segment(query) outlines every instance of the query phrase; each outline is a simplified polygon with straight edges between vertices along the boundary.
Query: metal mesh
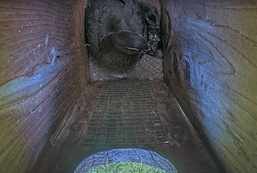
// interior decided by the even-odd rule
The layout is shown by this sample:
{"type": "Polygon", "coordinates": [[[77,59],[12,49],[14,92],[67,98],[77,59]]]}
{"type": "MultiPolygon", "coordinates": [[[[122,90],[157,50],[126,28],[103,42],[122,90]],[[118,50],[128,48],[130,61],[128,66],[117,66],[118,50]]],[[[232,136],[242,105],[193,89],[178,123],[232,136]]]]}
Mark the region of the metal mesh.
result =
{"type": "Polygon", "coordinates": [[[154,102],[151,90],[146,81],[128,80],[121,80],[119,81],[110,81],[103,84],[96,106],[91,117],[86,137],[84,141],[85,144],[103,145],[116,144],[155,144],[168,143],[164,127],[154,102]]]}

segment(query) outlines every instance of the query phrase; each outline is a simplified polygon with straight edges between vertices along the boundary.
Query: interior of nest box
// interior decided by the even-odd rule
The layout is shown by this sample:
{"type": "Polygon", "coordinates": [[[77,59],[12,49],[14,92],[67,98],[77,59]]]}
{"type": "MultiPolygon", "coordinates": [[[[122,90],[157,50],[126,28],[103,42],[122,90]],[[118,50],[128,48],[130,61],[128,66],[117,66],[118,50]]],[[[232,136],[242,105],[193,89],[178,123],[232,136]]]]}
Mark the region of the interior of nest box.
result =
{"type": "MultiPolygon", "coordinates": [[[[257,166],[257,104],[257,56],[257,22],[257,2],[253,0],[229,0],[225,1],[213,0],[144,0],[144,2],[154,5],[158,10],[160,17],[160,41],[163,60],[144,54],[140,59],[126,74],[113,74],[91,61],[88,52],[89,46],[85,37],[85,10],[88,4],[88,0],[22,0],[1,0],[0,9],[0,172],[10,173],[17,172],[46,172],[63,173],[74,172],[77,165],[87,157],[97,152],[125,148],[138,148],[153,151],[170,161],[179,173],[193,172],[198,173],[206,172],[249,173],[256,172],[257,166]]],[[[125,4],[130,1],[114,0],[125,4]]]]}

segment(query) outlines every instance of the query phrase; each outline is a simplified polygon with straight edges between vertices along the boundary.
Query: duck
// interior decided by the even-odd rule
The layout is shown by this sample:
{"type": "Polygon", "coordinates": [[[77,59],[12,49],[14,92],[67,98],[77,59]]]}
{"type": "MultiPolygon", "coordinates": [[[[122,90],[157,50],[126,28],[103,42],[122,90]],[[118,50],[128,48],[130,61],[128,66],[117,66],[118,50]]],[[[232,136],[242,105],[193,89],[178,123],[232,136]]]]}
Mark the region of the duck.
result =
{"type": "Polygon", "coordinates": [[[161,59],[163,58],[163,55],[160,49],[160,16],[157,8],[153,5],[143,2],[139,2],[139,5],[143,13],[143,17],[145,21],[146,25],[147,38],[150,49],[147,54],[148,54],[156,58],[161,59]]]}
{"type": "Polygon", "coordinates": [[[148,54],[152,56],[159,56],[157,51],[151,48],[152,47],[149,43],[147,36],[146,29],[147,24],[142,8],[137,0],[90,0],[86,9],[85,20],[85,32],[89,55],[93,60],[101,66],[120,69],[125,69],[132,68],[141,58],[144,53],[148,54]]]}
{"type": "Polygon", "coordinates": [[[97,61],[108,66],[112,68],[121,68],[125,69],[130,67],[135,64],[139,59],[141,55],[142,54],[147,51],[151,49],[150,48],[148,44],[144,38],[139,34],[129,31],[121,31],[114,33],[110,34],[103,38],[99,46],[101,51],[100,52],[101,55],[97,56],[96,57],[97,61]]]}
{"type": "Polygon", "coordinates": [[[149,29],[154,29],[159,30],[160,28],[160,16],[157,8],[153,5],[143,2],[139,2],[139,5],[143,13],[143,17],[146,22],[148,30],[149,29]]]}

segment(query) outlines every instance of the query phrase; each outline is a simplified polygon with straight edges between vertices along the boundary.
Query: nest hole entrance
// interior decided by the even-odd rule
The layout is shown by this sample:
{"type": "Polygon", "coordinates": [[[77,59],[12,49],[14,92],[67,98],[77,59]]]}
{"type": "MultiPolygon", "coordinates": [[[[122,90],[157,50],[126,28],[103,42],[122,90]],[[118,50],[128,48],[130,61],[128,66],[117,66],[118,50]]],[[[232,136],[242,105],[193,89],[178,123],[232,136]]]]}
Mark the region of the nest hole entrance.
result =
{"type": "Polygon", "coordinates": [[[83,160],[77,167],[75,171],[75,173],[82,173],[86,172],[92,168],[97,166],[100,165],[104,165],[113,163],[118,162],[134,162],[141,163],[155,167],[170,173],[177,173],[176,169],[172,163],[155,152],[148,150],[141,149],[137,148],[125,148],[121,149],[115,149],[106,151],[102,151],[94,154],[83,160]]]}

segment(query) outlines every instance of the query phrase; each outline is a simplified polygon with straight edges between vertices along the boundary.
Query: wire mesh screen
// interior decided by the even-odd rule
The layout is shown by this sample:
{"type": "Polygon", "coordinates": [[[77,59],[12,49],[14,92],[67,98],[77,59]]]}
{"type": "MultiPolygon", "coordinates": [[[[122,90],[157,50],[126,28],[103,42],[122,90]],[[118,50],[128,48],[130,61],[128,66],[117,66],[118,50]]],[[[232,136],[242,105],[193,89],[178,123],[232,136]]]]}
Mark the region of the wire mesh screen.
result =
{"type": "Polygon", "coordinates": [[[86,144],[102,145],[123,144],[155,144],[168,143],[165,130],[154,101],[151,90],[146,81],[128,80],[121,80],[117,81],[108,81],[103,84],[97,103],[91,117],[84,142],[86,144]]]}

